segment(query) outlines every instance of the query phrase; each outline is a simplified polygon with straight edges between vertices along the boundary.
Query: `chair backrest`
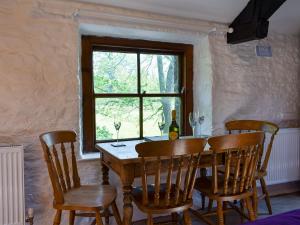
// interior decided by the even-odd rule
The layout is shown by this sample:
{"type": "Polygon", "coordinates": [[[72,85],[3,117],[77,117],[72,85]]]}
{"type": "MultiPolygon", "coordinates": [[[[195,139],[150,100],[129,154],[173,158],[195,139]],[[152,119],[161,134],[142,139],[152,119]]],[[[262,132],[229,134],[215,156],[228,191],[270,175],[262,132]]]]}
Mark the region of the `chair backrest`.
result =
{"type": "Polygon", "coordinates": [[[230,121],[225,123],[225,126],[227,130],[228,130],[230,134],[234,131],[238,131],[239,133],[255,131],[262,131],[271,135],[269,143],[267,143],[267,147],[265,152],[264,159],[263,158],[263,152],[262,150],[261,155],[259,160],[258,167],[259,171],[261,171],[265,172],[267,169],[268,163],[270,156],[274,139],[279,129],[279,128],[276,124],[269,122],[265,121],[251,120],[233,120],[235,121],[230,121]]]}
{"type": "Polygon", "coordinates": [[[212,159],[212,178],[213,176],[212,189],[214,194],[219,194],[225,196],[235,195],[242,194],[246,192],[251,188],[259,158],[259,155],[263,148],[264,134],[263,132],[255,132],[251,133],[235,134],[214,137],[210,138],[208,142],[213,152],[212,159]],[[224,162],[225,172],[222,174],[218,174],[218,166],[217,162],[218,154],[224,156],[225,161],[224,162]],[[225,176],[222,178],[223,182],[221,187],[217,186],[220,184],[220,176],[225,176]]]}
{"type": "Polygon", "coordinates": [[[80,179],[78,174],[76,158],[74,148],[74,144],[76,141],[76,133],[72,131],[54,131],[52,132],[48,132],[40,135],[40,139],[42,146],[45,160],[47,164],[48,170],[52,185],[54,194],[55,203],[60,204],[64,203],[64,193],[65,193],[74,187],[80,187],[80,179]],[[71,168],[70,168],[67,155],[67,150],[71,150],[71,168]],[[72,177],[73,185],[71,181],[70,169],[72,169],[72,177]]]}
{"type": "Polygon", "coordinates": [[[160,141],[146,142],[136,145],[136,150],[141,158],[141,169],[143,193],[143,206],[151,206],[170,207],[174,207],[185,204],[192,199],[192,193],[195,182],[196,174],[201,155],[204,149],[206,143],[206,139],[197,138],[193,139],[185,139],[173,141],[160,141]],[[147,161],[155,162],[155,172],[154,176],[155,178],[154,188],[155,192],[154,197],[154,202],[150,202],[148,198],[148,179],[149,172],[147,166],[147,161]],[[164,184],[161,181],[161,174],[163,171],[163,162],[167,162],[167,169],[166,180],[164,184]]]}

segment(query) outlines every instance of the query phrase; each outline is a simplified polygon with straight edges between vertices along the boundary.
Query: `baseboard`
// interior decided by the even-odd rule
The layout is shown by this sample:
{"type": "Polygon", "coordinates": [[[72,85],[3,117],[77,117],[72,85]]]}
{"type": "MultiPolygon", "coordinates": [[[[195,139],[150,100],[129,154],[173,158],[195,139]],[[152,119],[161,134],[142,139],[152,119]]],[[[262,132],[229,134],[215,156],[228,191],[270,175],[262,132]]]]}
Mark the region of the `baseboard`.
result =
{"type": "Polygon", "coordinates": [[[275,196],[288,194],[298,192],[300,192],[300,180],[296,181],[284,183],[270,185],[269,184],[267,188],[270,196],[275,196]]]}

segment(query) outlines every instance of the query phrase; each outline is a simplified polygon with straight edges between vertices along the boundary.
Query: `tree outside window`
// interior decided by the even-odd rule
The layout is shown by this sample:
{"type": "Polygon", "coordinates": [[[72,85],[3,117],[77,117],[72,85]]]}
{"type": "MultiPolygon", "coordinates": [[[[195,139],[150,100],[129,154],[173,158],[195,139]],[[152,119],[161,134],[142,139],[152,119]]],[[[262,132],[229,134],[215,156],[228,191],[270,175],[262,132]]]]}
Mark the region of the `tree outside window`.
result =
{"type": "MultiPolygon", "coordinates": [[[[90,37],[82,37],[88,39],[89,46],[83,46],[83,54],[87,52],[91,57],[83,57],[83,100],[88,102],[83,102],[83,128],[90,130],[86,133],[95,135],[93,143],[107,141],[111,141],[116,139],[116,131],[114,127],[114,122],[121,122],[121,126],[119,134],[119,138],[125,140],[136,139],[140,139],[146,136],[157,136],[161,134],[158,126],[158,122],[165,120],[165,126],[163,130],[163,134],[167,135],[169,125],[171,122],[171,112],[174,108],[177,112],[177,121],[181,128],[182,133],[185,133],[185,117],[184,113],[187,107],[186,94],[186,57],[183,51],[171,51],[167,49],[138,48],[125,46],[121,47],[102,45],[92,45],[90,37]],[[89,70],[84,70],[85,59],[89,59],[89,70]],[[85,124],[85,121],[94,123],[91,125],[85,124]],[[87,94],[87,88],[91,93],[87,94]],[[86,110],[90,113],[89,118],[86,110]],[[85,81],[85,76],[88,76],[85,81]]],[[[84,140],[89,139],[84,134],[84,140]]],[[[87,43],[83,41],[83,45],[87,43]]],[[[91,39],[98,39],[94,37],[91,39]]]]}

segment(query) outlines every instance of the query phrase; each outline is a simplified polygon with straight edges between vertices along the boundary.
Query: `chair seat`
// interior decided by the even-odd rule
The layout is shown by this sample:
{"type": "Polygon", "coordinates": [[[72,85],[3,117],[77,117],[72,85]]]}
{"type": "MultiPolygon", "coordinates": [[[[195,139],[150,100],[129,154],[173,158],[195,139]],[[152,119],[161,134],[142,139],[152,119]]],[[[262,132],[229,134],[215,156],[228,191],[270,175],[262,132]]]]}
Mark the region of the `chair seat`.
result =
{"type": "MultiPolygon", "coordinates": [[[[143,191],[142,187],[134,187],[132,192],[133,200],[140,210],[147,213],[147,212],[151,211],[153,213],[164,213],[164,208],[167,212],[171,212],[173,207],[174,211],[174,212],[179,210],[189,209],[192,205],[192,200],[188,201],[188,203],[183,205],[176,205],[175,198],[175,187],[174,183],[171,187],[170,197],[169,204],[170,205],[166,206],[166,201],[165,197],[166,195],[165,191],[167,185],[165,184],[161,184],[160,187],[160,198],[158,206],[154,204],[154,196],[155,192],[154,185],[147,185],[148,193],[148,202],[147,206],[143,205],[143,191]]],[[[182,202],[184,192],[181,189],[179,192],[179,201],[177,202],[182,202]]]]}
{"type": "Polygon", "coordinates": [[[56,208],[65,209],[67,210],[71,208],[71,209],[78,208],[78,210],[100,210],[104,208],[107,208],[115,199],[117,194],[116,190],[113,186],[107,185],[83,185],[78,188],[74,188],[66,193],[64,195],[64,202],[65,203],[56,205],[56,208]]]}
{"type": "MultiPolygon", "coordinates": [[[[263,177],[267,176],[267,171],[255,171],[255,179],[257,180],[263,177]]],[[[218,172],[221,173],[225,173],[225,169],[224,166],[222,166],[218,168],[218,172]]],[[[230,170],[230,175],[233,175],[234,174],[234,170],[232,167],[230,170]]]]}
{"type": "MultiPolygon", "coordinates": [[[[223,176],[218,176],[218,193],[216,194],[213,193],[212,186],[213,178],[212,176],[208,176],[206,177],[201,177],[196,179],[195,186],[194,188],[198,190],[203,194],[207,196],[209,196],[213,199],[221,196],[224,195],[224,181],[223,176]]],[[[237,189],[236,194],[228,195],[227,193],[225,198],[236,198],[233,196],[240,196],[240,193],[238,192],[239,182],[237,182],[237,189]]],[[[229,188],[228,191],[228,193],[232,193],[232,188],[229,188]]],[[[249,195],[250,193],[251,192],[246,192],[242,195],[249,195]]],[[[229,186],[231,187],[232,185],[231,186],[229,182],[229,186]]]]}

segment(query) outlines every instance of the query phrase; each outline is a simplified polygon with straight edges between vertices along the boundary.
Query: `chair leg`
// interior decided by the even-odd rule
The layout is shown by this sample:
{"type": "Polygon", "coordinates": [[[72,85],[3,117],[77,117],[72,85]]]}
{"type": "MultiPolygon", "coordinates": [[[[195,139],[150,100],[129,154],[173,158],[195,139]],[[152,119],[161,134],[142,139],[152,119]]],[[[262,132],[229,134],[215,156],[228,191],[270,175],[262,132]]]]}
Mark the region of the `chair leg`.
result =
{"type": "Polygon", "coordinates": [[[220,225],[224,225],[224,221],[223,206],[222,201],[217,201],[217,224],[220,225]]]}
{"type": "Polygon", "coordinates": [[[103,225],[102,218],[101,220],[101,215],[99,211],[97,211],[96,214],[96,225],[103,225]]]}
{"type": "Polygon", "coordinates": [[[210,212],[212,208],[213,204],[213,200],[209,199],[208,210],[208,212],[210,212]]]}
{"type": "Polygon", "coordinates": [[[201,193],[201,202],[202,206],[201,209],[204,210],[205,208],[205,195],[201,193]]]}
{"type": "Polygon", "coordinates": [[[105,213],[104,219],[105,217],[105,225],[109,225],[109,217],[110,213],[108,208],[104,210],[104,215],[105,213]]]}
{"type": "Polygon", "coordinates": [[[115,218],[117,225],[122,225],[122,222],[120,216],[119,211],[117,207],[115,200],[112,204],[112,208],[113,214],[115,218]]]}
{"type": "MultiPolygon", "coordinates": [[[[225,211],[226,213],[227,207],[228,202],[227,204],[227,202],[223,202],[223,211],[225,211]]],[[[223,212],[224,224],[226,224],[226,214],[224,213],[223,212]]]]}
{"type": "Polygon", "coordinates": [[[249,197],[245,199],[246,203],[246,207],[248,211],[248,216],[249,214],[250,221],[254,221],[256,218],[255,213],[254,213],[252,205],[249,197]]]}
{"type": "Polygon", "coordinates": [[[147,225],[153,225],[153,219],[152,214],[148,214],[147,225]]]}
{"type": "Polygon", "coordinates": [[[269,194],[267,188],[266,183],[263,177],[260,180],[261,185],[263,193],[265,196],[265,201],[270,215],[272,215],[272,208],[271,206],[269,194]]]}
{"type": "Polygon", "coordinates": [[[183,213],[184,224],[187,225],[192,225],[191,216],[190,218],[189,210],[185,210],[183,213]]]}
{"type": "MultiPolygon", "coordinates": [[[[241,212],[244,213],[244,202],[242,198],[240,201],[240,204],[241,212]]],[[[241,217],[241,223],[244,223],[244,216],[241,215],[240,219],[241,217]]]]}
{"type": "Polygon", "coordinates": [[[69,216],[69,225],[74,225],[75,217],[75,211],[73,210],[71,210],[69,216]]]}
{"type": "Polygon", "coordinates": [[[256,180],[254,180],[253,183],[253,196],[252,198],[253,210],[256,216],[258,213],[258,198],[257,189],[256,180]]]}
{"type": "Polygon", "coordinates": [[[62,210],[57,210],[56,213],[54,220],[54,223],[52,224],[56,225],[60,225],[61,219],[62,210]]]}
{"type": "Polygon", "coordinates": [[[173,212],[175,213],[171,213],[172,222],[173,222],[177,223],[178,221],[178,217],[179,217],[177,212],[173,212]]]}

